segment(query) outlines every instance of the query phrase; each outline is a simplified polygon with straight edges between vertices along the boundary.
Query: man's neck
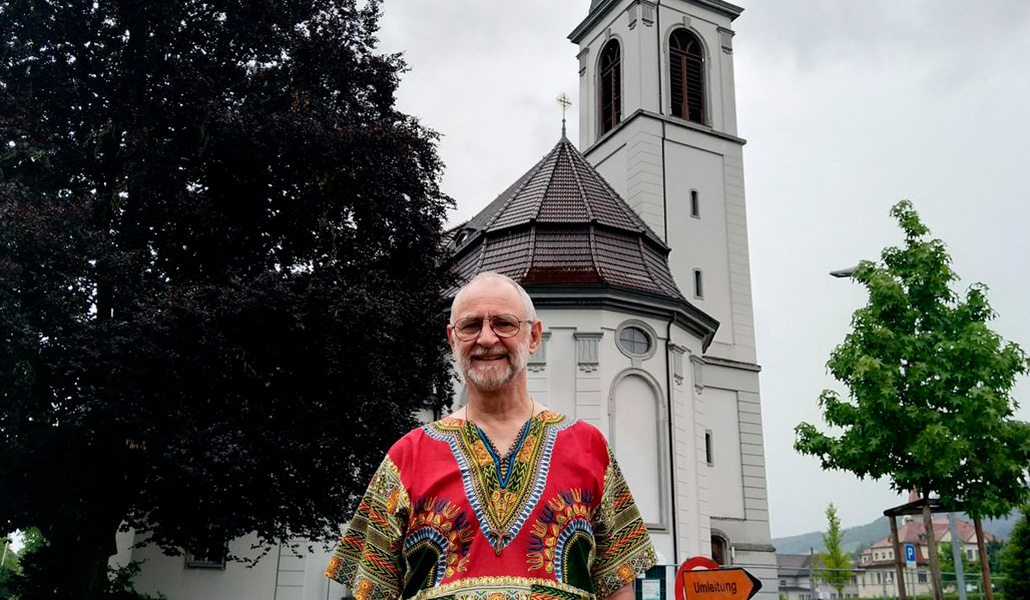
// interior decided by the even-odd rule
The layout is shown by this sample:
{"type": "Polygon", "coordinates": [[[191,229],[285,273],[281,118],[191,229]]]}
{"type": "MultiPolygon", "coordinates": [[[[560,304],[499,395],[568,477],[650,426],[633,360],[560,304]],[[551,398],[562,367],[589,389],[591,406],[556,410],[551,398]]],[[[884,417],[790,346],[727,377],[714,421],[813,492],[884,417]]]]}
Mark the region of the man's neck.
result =
{"type": "Polygon", "coordinates": [[[465,408],[465,418],[474,421],[479,425],[496,426],[516,425],[520,426],[531,416],[535,413],[534,403],[529,394],[524,381],[498,390],[480,390],[470,386],[468,390],[468,404],[465,408]]]}

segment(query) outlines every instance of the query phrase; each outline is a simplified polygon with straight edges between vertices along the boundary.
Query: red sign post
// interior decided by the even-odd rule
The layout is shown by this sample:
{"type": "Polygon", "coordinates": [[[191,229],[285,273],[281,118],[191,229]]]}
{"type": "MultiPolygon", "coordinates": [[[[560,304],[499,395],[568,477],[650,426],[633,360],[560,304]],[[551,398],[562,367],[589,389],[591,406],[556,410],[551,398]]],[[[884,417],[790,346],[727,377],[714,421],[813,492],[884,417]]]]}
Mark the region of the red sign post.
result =
{"type": "Polygon", "coordinates": [[[750,600],[761,588],[761,582],[744,569],[739,567],[720,568],[718,564],[705,557],[695,557],[683,562],[676,575],[676,600],[750,600]]]}

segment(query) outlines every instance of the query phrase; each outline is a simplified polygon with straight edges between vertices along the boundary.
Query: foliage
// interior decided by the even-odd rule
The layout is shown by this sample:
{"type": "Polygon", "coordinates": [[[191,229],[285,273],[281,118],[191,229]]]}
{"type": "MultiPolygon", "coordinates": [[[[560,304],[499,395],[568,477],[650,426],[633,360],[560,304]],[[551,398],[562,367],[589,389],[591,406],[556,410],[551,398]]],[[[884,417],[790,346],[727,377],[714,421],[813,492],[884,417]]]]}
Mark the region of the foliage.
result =
{"type": "Polygon", "coordinates": [[[132,561],[126,565],[119,568],[109,567],[107,587],[102,596],[102,600],[164,600],[165,596],[161,594],[154,596],[136,591],[132,581],[141,573],[142,561],[132,561]]]}
{"type": "Polygon", "coordinates": [[[375,52],[379,3],[353,0],[135,1],[0,0],[0,399],[0,525],[6,530],[38,526],[51,544],[50,561],[38,565],[54,596],[86,598],[100,589],[118,525],[125,522],[170,552],[202,547],[216,534],[230,538],[254,531],[265,546],[290,536],[331,538],[390,443],[414,424],[413,412],[450,396],[440,299],[449,284],[438,239],[448,200],[439,190],[435,136],[392,106],[402,60],[375,52]]]}
{"type": "MultiPolygon", "coordinates": [[[[4,598],[12,597],[22,600],[50,598],[54,588],[44,578],[49,568],[48,563],[62,558],[52,556],[55,550],[37,531],[31,535],[23,548],[21,561],[24,567],[13,574],[7,582],[8,585],[0,596],[4,598]]],[[[95,596],[98,600],[162,600],[166,597],[160,594],[156,597],[136,591],[132,582],[141,572],[142,561],[132,561],[126,565],[117,568],[107,567],[107,576],[100,585],[95,596]]]]}
{"type": "Polygon", "coordinates": [[[1001,554],[1000,565],[1000,570],[1004,578],[1002,582],[1002,588],[1007,598],[1030,598],[1030,524],[1026,515],[1030,515],[1030,506],[1025,506],[1022,510],[1023,516],[1017,523],[1001,554]]]}
{"type": "MultiPolygon", "coordinates": [[[[943,542],[938,545],[938,555],[941,559],[942,571],[942,583],[944,586],[953,585],[957,582],[957,571],[955,567],[951,542],[943,542]]],[[[960,558],[962,562],[964,576],[967,583],[979,580],[980,576],[980,571],[978,562],[973,561],[968,558],[964,547],[960,551],[960,558]]]]}
{"type": "Polygon", "coordinates": [[[818,576],[829,585],[834,588],[841,597],[852,576],[851,570],[852,565],[850,556],[842,549],[843,535],[835,506],[830,502],[825,512],[828,524],[826,533],[822,537],[826,551],[818,555],[823,568],[818,571],[818,576]]]}
{"type": "Polygon", "coordinates": [[[828,364],[830,373],[849,388],[850,397],[844,400],[834,390],[825,390],[818,399],[826,423],[842,432],[839,436],[823,433],[807,422],[796,426],[796,450],[820,458],[824,469],[847,470],[862,478],[888,478],[893,490],[919,490],[925,498],[934,491],[946,505],[965,501],[967,513],[975,517],[998,517],[1028,498],[1026,469],[1030,463],[1030,425],[1013,419],[1016,403],[1009,394],[1017,377],[1030,369],[1026,354],[1015,343],[1005,343],[987,324],[995,315],[987,300],[985,285],[973,284],[961,299],[949,286],[957,279],[942,241],[928,238],[930,232],[907,200],[894,205],[891,213],[905,234],[905,246],[885,248],[879,264],[864,260],[851,276],[869,291],[868,305],[854,312],[851,331],[833,351],[828,364]]]}
{"type": "Polygon", "coordinates": [[[995,573],[1000,573],[1000,557],[1005,545],[1000,541],[992,539],[985,542],[985,548],[987,555],[988,564],[990,572],[995,573]]]}

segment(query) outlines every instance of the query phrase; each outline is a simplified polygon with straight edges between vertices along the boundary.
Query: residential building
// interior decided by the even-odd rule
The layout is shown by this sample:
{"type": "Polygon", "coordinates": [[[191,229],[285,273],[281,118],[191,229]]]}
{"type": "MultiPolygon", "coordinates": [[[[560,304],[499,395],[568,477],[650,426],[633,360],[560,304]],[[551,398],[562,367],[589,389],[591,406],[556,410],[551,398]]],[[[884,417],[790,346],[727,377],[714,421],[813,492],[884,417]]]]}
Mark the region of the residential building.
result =
{"type": "Polygon", "coordinates": [[[779,582],[779,595],[789,600],[834,600],[859,597],[858,578],[862,572],[859,568],[853,566],[851,578],[845,588],[839,592],[819,577],[820,564],[818,555],[808,554],[777,554],[777,571],[779,582]]]}
{"type": "MultiPolygon", "coordinates": [[[[898,587],[894,546],[891,537],[887,536],[878,540],[862,552],[858,565],[863,570],[858,579],[860,596],[869,597],[896,594],[898,587]]],[[[903,566],[904,585],[910,596],[932,594],[932,584],[929,577],[928,539],[922,518],[907,518],[899,527],[898,535],[899,545],[913,544],[916,552],[915,566],[903,566]]],[[[974,523],[962,520],[956,520],[956,527],[962,550],[967,560],[978,563],[977,537],[974,523]]],[[[940,517],[932,520],[934,538],[937,544],[951,543],[952,539],[947,517],[940,517]]],[[[952,556],[939,555],[943,572],[953,572],[952,556]]],[[[985,541],[999,541],[996,536],[985,532],[985,541]]]]}

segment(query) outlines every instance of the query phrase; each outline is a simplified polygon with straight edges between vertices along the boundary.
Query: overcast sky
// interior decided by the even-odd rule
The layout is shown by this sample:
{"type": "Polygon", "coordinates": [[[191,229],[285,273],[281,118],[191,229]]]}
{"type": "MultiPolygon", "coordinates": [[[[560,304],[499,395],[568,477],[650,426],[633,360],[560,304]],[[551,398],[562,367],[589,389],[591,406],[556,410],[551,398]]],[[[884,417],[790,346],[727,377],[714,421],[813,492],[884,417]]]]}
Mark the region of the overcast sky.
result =
{"type": "MultiPolygon", "coordinates": [[[[825,505],[834,501],[845,526],[864,524],[901,501],[884,482],[861,482],[849,474],[822,472],[816,459],[797,455],[792,449],[794,425],[803,420],[822,425],[816,402],[821,389],[836,386],[824,367],[830,351],[846,334],[851,312],[865,302],[862,287],[826,274],[864,259],[876,259],[884,246],[901,243],[900,231],[887,213],[897,200],[909,198],[935,236],[945,240],[963,284],[982,281],[998,314],[995,330],[1030,350],[1030,319],[1021,313],[1029,306],[1030,208],[1030,76],[1025,65],[1030,52],[1030,4],[1022,0],[995,0],[976,4],[954,0],[868,0],[861,2],[814,0],[741,0],[745,13],[733,23],[739,135],[749,141],[744,150],[751,260],[762,391],[772,533],[775,538],[824,528],[825,505]]],[[[561,115],[554,98],[564,91],[576,102],[569,116],[569,138],[578,144],[578,96],[577,49],[565,37],[586,15],[590,0],[496,2],[492,0],[385,0],[381,36],[384,51],[403,51],[411,70],[402,78],[398,106],[443,135],[438,148],[447,166],[443,189],[457,201],[452,224],[474,215],[544,155],[559,140],[561,115]]],[[[1016,397],[1030,403],[1030,384],[1022,379],[1016,397]]],[[[1030,410],[1023,407],[1018,417],[1030,420],[1030,410]]]]}

